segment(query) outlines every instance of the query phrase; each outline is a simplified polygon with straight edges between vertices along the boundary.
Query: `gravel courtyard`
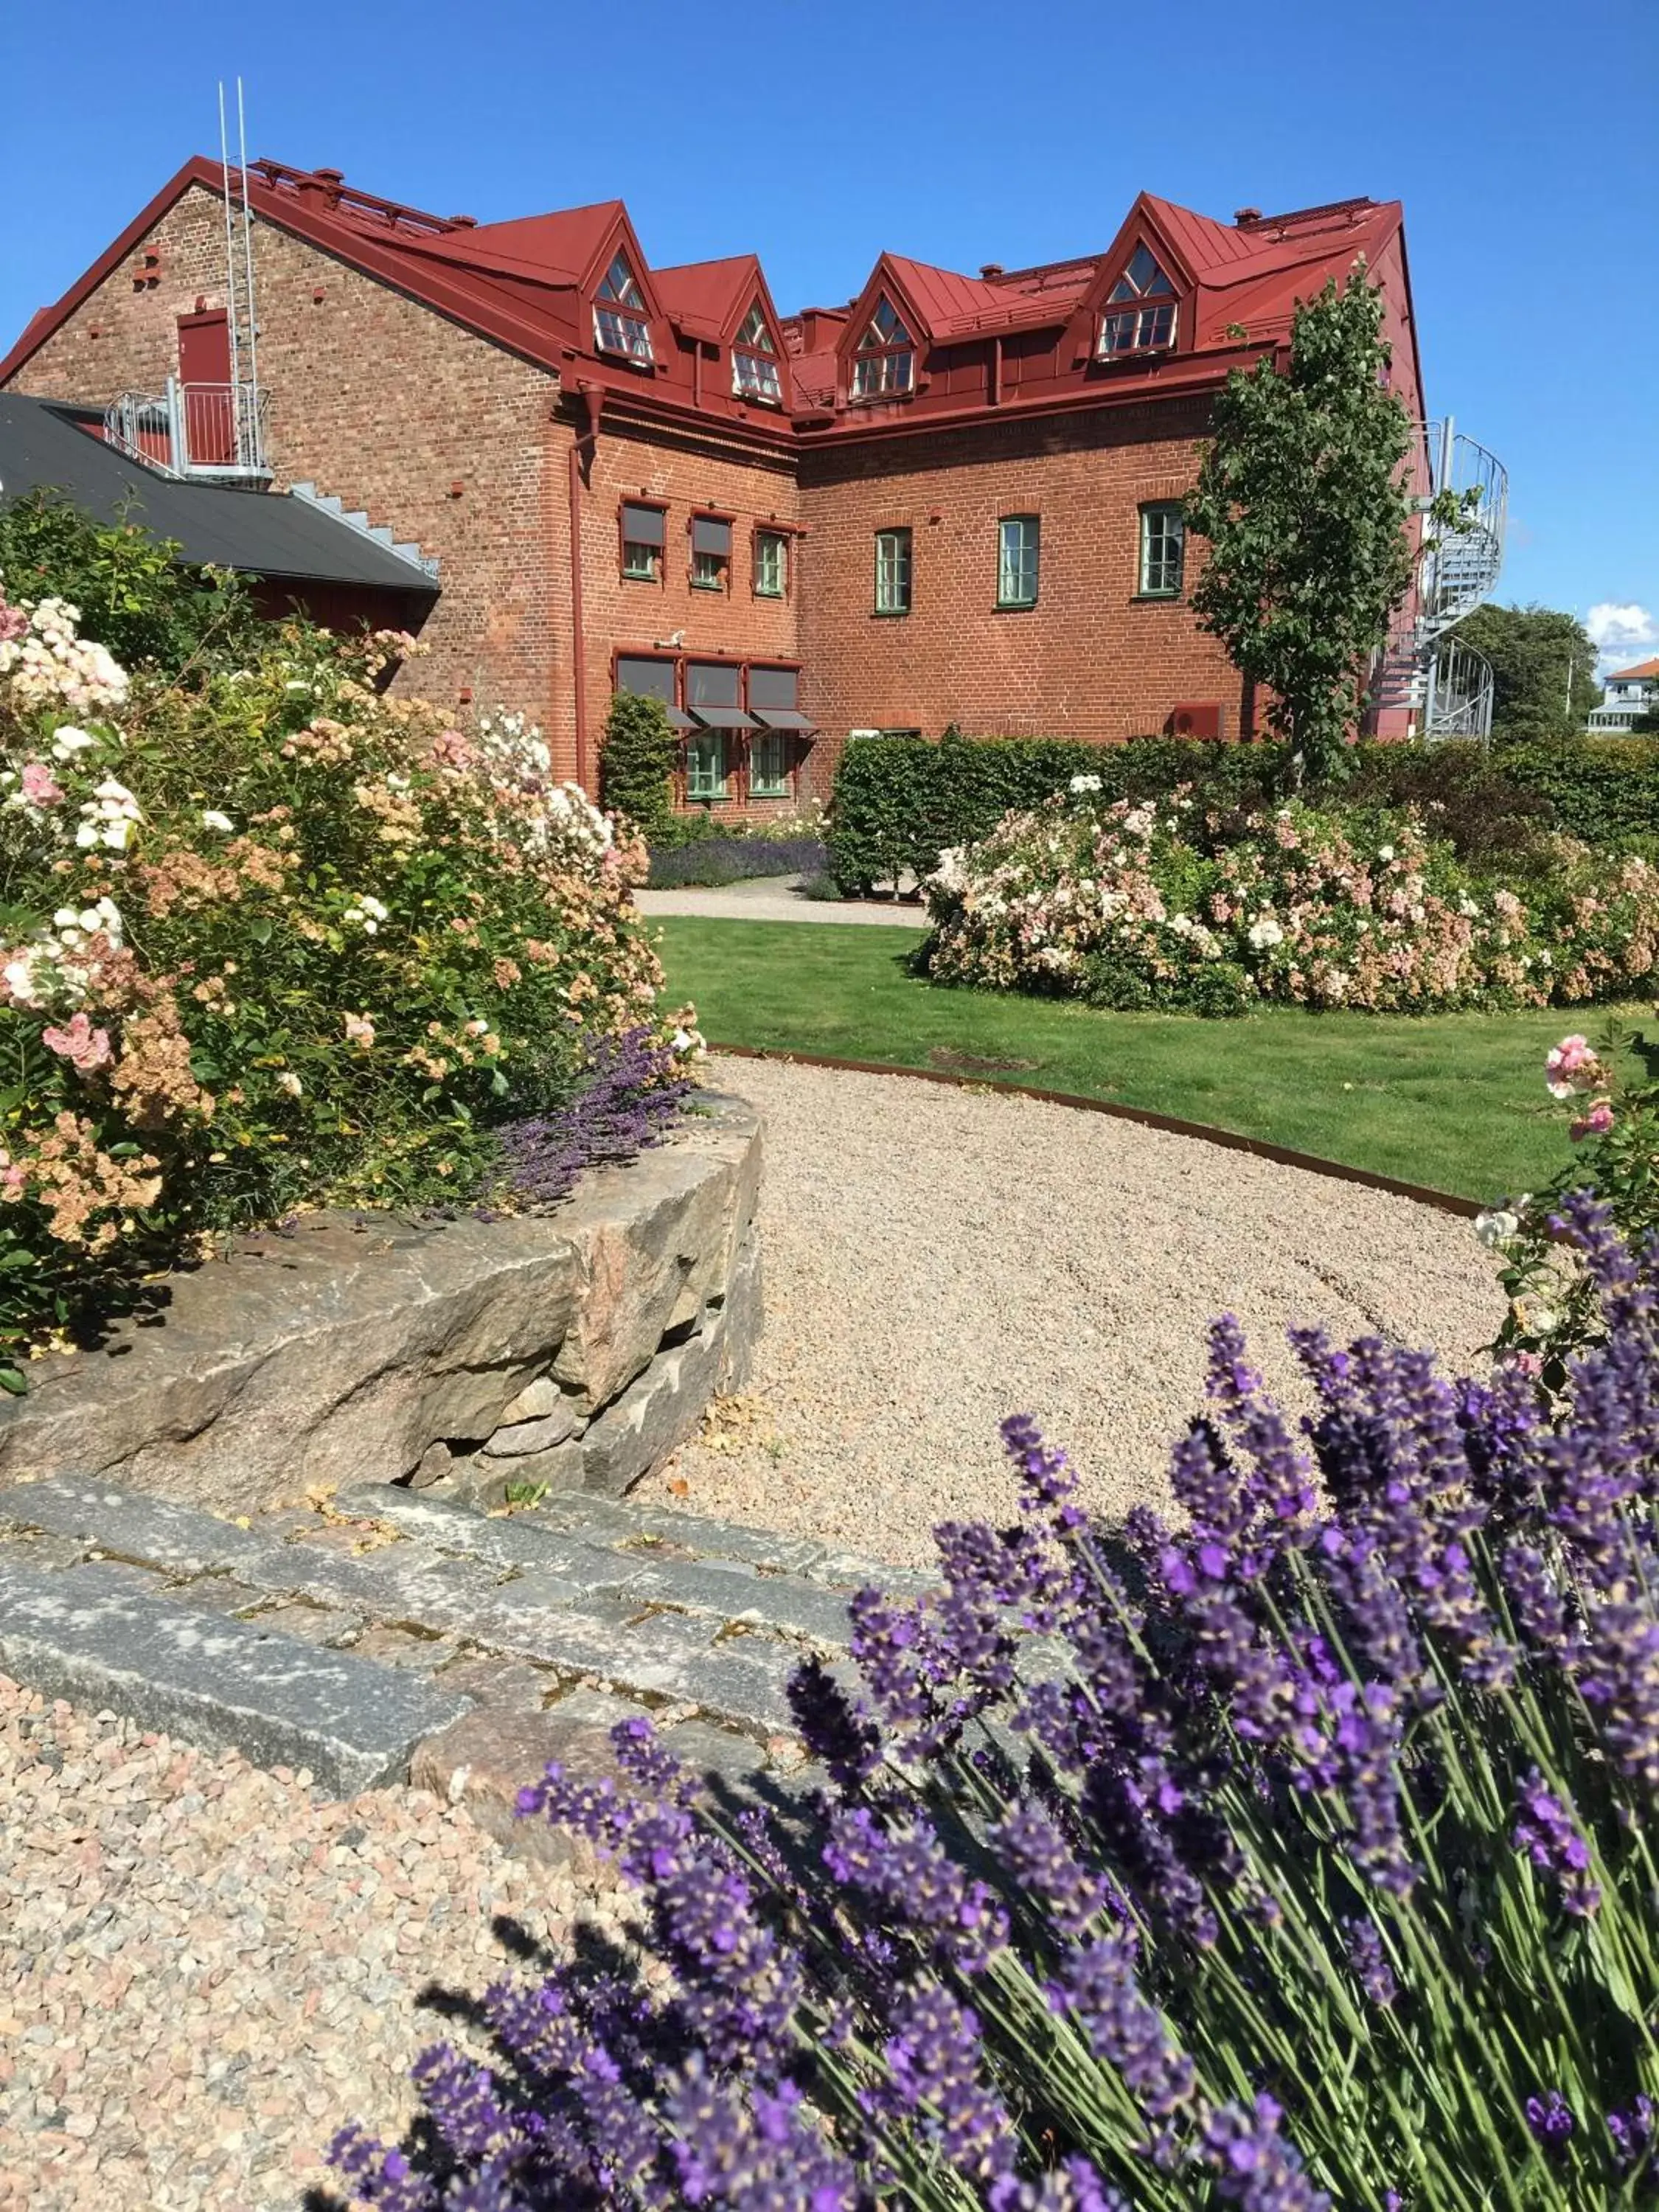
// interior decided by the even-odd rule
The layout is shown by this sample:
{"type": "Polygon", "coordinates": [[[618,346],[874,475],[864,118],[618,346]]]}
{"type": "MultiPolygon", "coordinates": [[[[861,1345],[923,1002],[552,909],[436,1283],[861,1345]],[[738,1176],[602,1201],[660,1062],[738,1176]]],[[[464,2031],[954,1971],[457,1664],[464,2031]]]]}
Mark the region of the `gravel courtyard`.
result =
{"type": "Polygon", "coordinates": [[[754,1101],[768,1117],[762,1210],[768,1320],[750,1393],[640,1492],[696,1510],[835,1540],[896,1563],[927,1562],[931,1527],[945,1518],[1011,1513],[1017,1492],[1001,1462],[996,1425],[1010,1411],[1032,1412],[1083,1472],[1087,1501],[1109,1512],[1162,1498],[1169,1442],[1201,1399],[1206,1322],[1224,1310],[1238,1314],[1268,1377],[1293,1395],[1298,1376],[1282,1339],[1287,1325],[1319,1322],[1346,1339],[1372,1330],[1437,1346],[1449,1363],[1476,1363],[1504,1310],[1493,1273],[1468,1222],[1415,1203],[1124,1122],[1042,1103],[805,1066],[712,1058],[708,1079],[754,1101]]]}

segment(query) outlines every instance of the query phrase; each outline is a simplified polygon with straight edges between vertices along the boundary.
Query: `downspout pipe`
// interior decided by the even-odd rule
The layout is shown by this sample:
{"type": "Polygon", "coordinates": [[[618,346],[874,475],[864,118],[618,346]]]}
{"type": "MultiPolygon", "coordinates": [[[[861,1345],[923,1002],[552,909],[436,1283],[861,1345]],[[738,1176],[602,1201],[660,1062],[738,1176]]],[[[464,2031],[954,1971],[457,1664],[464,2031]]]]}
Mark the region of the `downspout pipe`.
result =
{"type": "Polygon", "coordinates": [[[583,382],[575,388],[580,413],[578,429],[568,450],[568,478],[573,672],[576,781],[591,798],[596,796],[592,781],[586,706],[586,642],[584,617],[581,496],[585,472],[590,479],[605,396],[603,386],[583,382]]]}

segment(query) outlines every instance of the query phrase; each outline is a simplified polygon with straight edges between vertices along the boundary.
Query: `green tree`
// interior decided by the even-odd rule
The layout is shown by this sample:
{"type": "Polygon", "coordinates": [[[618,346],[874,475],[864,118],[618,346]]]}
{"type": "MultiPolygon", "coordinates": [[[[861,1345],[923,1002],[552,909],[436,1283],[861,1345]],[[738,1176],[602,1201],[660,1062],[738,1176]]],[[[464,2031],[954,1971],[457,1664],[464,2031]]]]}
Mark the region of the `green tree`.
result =
{"type": "Polygon", "coordinates": [[[101,524],[52,489],[30,492],[0,508],[0,579],[13,600],[58,596],[81,608],[80,634],[103,644],[125,667],[152,665],[170,677],[240,665],[257,654],[262,623],[243,580],[234,572],[180,564],[180,547],[134,524],[101,524]]]}
{"type": "Polygon", "coordinates": [[[1558,738],[1583,732],[1589,712],[1600,702],[1601,689],[1595,678],[1597,648],[1572,614],[1540,605],[1504,606],[1487,602],[1474,611],[1453,635],[1484,655],[1492,666],[1494,679],[1494,732],[1500,737],[1528,741],[1558,738]]]}
{"type": "Polygon", "coordinates": [[[606,809],[626,816],[649,842],[662,831],[672,815],[672,775],[677,739],[661,700],[617,691],[614,696],[606,722],[600,762],[602,802],[606,809]]]}
{"type": "Polygon", "coordinates": [[[1382,335],[1382,301],[1359,258],[1345,288],[1333,281],[1294,314],[1289,372],[1280,375],[1268,358],[1231,375],[1212,413],[1212,442],[1185,508],[1188,528],[1210,543],[1210,559],[1191,596],[1200,625],[1222,641],[1239,672],[1273,694],[1266,719],[1288,745],[1291,782],[1343,773],[1366,668],[1411,580],[1410,495],[1401,466],[1409,450],[1413,427],[1403,404],[1385,382],[1391,350],[1382,335]]]}

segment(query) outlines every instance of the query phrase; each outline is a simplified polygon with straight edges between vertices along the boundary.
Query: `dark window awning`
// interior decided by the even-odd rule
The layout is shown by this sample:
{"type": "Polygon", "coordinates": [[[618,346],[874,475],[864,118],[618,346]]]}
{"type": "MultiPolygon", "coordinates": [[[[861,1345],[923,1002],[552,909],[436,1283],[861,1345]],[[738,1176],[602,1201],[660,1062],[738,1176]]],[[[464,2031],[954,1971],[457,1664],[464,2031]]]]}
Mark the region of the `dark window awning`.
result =
{"type": "Polygon", "coordinates": [[[627,542],[661,548],[665,544],[665,514],[661,508],[624,502],[622,511],[623,539],[627,542]]]}
{"type": "Polygon", "coordinates": [[[724,730],[750,730],[757,726],[755,720],[739,708],[709,705],[694,704],[691,710],[699,723],[707,728],[724,730]]]}
{"type": "Polygon", "coordinates": [[[692,525],[692,547],[694,551],[726,557],[730,557],[732,544],[732,527],[729,522],[701,516],[694,518],[692,525]]]}
{"type": "Polygon", "coordinates": [[[771,708],[757,703],[753,710],[756,717],[768,730],[807,732],[817,727],[807,716],[793,708],[771,708]]]}

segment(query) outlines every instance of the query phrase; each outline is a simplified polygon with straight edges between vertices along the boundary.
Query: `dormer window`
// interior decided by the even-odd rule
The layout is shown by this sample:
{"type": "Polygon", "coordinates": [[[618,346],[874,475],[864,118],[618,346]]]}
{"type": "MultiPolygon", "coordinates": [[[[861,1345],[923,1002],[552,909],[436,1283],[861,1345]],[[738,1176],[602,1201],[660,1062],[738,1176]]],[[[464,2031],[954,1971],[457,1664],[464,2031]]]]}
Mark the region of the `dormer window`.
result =
{"type": "Polygon", "coordinates": [[[1102,323],[1097,356],[1103,359],[1168,349],[1175,341],[1177,307],[1174,287],[1145,243],[1139,245],[1127,270],[1112,289],[1102,323]]]}
{"type": "Polygon", "coordinates": [[[649,364],[653,359],[644,300],[624,254],[617,253],[599,289],[594,312],[595,342],[599,350],[621,355],[632,361],[649,364]]]}
{"type": "Polygon", "coordinates": [[[915,363],[914,342],[908,329],[889,300],[884,295],[858,347],[854,366],[852,390],[854,398],[872,398],[910,392],[913,386],[915,363]]]}
{"type": "Polygon", "coordinates": [[[757,300],[739,331],[732,349],[732,390],[737,396],[775,405],[781,404],[781,380],[775,349],[760,302],[757,300]]]}

